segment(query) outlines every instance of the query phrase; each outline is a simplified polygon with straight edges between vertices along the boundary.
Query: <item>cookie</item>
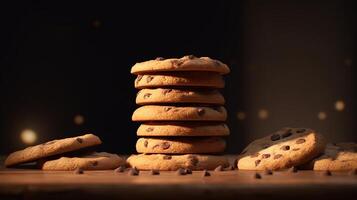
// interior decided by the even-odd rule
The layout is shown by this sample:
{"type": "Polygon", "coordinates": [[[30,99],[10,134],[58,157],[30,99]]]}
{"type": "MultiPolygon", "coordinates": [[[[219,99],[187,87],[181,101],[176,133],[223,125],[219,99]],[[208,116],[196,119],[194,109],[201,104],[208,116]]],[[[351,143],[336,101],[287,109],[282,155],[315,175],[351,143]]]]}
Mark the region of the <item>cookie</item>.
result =
{"type": "Polygon", "coordinates": [[[154,72],[158,72],[175,71],[173,72],[182,71],[202,71],[215,72],[221,74],[228,74],[230,71],[229,67],[225,64],[217,60],[206,57],[201,57],[199,58],[192,55],[188,55],[190,56],[185,56],[181,58],[174,58],[166,59],[159,57],[154,60],[144,61],[146,62],[136,63],[131,69],[131,73],[136,75],[150,73],[154,72]]]}
{"type": "Polygon", "coordinates": [[[93,153],[82,155],[79,157],[62,157],[54,160],[50,160],[42,161],[38,163],[39,167],[43,170],[54,170],[65,171],[74,170],[78,168],[85,170],[108,170],[117,168],[117,167],[125,165],[125,160],[117,155],[104,152],[93,152],[93,153]]]}
{"type": "Polygon", "coordinates": [[[136,149],[138,153],[153,153],[172,154],[176,154],[199,153],[218,153],[223,152],[226,146],[225,140],[219,137],[196,137],[192,138],[184,137],[185,138],[179,137],[172,137],[170,138],[138,138],[136,145],[136,149]]]}
{"type": "Polygon", "coordinates": [[[7,167],[28,162],[32,162],[42,158],[60,154],[77,150],[92,146],[98,145],[102,143],[100,139],[96,136],[92,134],[85,134],[85,135],[57,140],[50,141],[46,143],[28,147],[25,149],[11,153],[5,160],[5,166],[7,167]]]}
{"type": "Polygon", "coordinates": [[[167,170],[174,171],[180,168],[195,170],[214,170],[217,166],[221,165],[225,167],[229,165],[229,161],[225,156],[209,155],[186,154],[182,155],[176,155],[154,154],[149,155],[143,154],[137,155],[132,155],[127,159],[127,163],[133,167],[135,167],[140,170],[167,170]]]}
{"type": "Polygon", "coordinates": [[[221,93],[217,90],[203,90],[205,89],[198,90],[176,89],[168,89],[159,88],[155,89],[143,89],[138,92],[136,98],[136,104],[143,105],[149,104],[153,104],[188,103],[198,103],[205,104],[224,105],[225,100],[221,93]]]}
{"type": "Polygon", "coordinates": [[[357,169],[357,144],[355,143],[339,143],[335,144],[327,144],[325,150],[323,154],[317,158],[313,160],[308,164],[309,168],[307,169],[320,170],[340,171],[347,170],[352,170],[357,169]]]}
{"type": "Polygon", "coordinates": [[[208,72],[177,72],[175,73],[165,73],[145,75],[138,75],[135,81],[135,88],[139,89],[146,88],[151,88],[166,87],[170,86],[177,87],[185,86],[196,87],[220,88],[223,88],[225,84],[223,78],[220,74],[216,73],[208,72]]]}
{"type": "Polygon", "coordinates": [[[227,125],[223,123],[201,122],[149,122],[140,125],[137,131],[137,136],[226,136],[230,134],[230,131],[227,125]]]}
{"type": "Polygon", "coordinates": [[[310,129],[298,128],[284,128],[268,136],[254,141],[246,147],[238,158],[237,168],[245,170],[263,170],[267,169],[274,170],[286,169],[295,166],[301,165],[307,162],[322,153],[325,147],[325,140],[321,135],[310,129]]]}
{"type": "Polygon", "coordinates": [[[148,105],[137,108],[134,112],[132,116],[132,121],[225,121],[227,117],[227,113],[225,108],[221,106],[213,107],[207,107],[199,106],[201,107],[169,106],[148,105]]]}

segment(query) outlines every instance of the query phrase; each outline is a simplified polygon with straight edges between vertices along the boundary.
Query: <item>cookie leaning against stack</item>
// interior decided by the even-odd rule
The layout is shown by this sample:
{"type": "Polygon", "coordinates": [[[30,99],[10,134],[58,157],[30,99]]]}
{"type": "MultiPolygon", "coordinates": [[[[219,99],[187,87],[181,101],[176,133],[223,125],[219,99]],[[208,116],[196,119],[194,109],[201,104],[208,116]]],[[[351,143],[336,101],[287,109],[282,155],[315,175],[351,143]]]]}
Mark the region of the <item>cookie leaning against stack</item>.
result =
{"type": "Polygon", "coordinates": [[[143,154],[130,156],[127,161],[130,165],[142,170],[175,170],[179,168],[188,168],[194,170],[213,169],[219,165],[228,166],[228,161],[224,156],[214,155],[223,152],[226,146],[226,141],[221,137],[229,135],[229,130],[227,126],[224,122],[227,117],[227,112],[223,106],[225,102],[224,97],[217,89],[224,87],[224,81],[222,75],[226,74],[230,72],[228,66],[219,61],[206,57],[185,56],[178,59],[175,58],[171,59],[157,58],[157,59],[135,64],[131,69],[131,73],[137,75],[135,82],[135,88],[140,89],[136,98],[136,103],[142,106],[135,110],[132,116],[132,120],[142,123],[137,131],[137,135],[143,138],[138,139],[136,146],[137,152],[143,154]]]}

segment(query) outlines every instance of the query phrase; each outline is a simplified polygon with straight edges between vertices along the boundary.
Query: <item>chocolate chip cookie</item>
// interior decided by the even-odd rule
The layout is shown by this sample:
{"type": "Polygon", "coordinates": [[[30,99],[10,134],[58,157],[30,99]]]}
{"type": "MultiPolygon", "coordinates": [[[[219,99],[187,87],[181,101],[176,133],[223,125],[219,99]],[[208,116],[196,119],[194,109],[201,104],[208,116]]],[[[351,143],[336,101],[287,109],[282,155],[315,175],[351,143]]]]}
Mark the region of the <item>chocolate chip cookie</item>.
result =
{"type": "Polygon", "coordinates": [[[140,125],[137,131],[137,136],[225,136],[229,135],[230,131],[228,127],[225,123],[203,122],[148,122],[140,125]]]}
{"type": "Polygon", "coordinates": [[[172,106],[147,105],[138,108],[134,112],[132,116],[132,121],[225,121],[227,117],[227,113],[224,107],[220,106],[212,107],[198,107],[172,106]]]}
{"type": "Polygon", "coordinates": [[[237,168],[245,170],[263,170],[268,169],[273,170],[286,169],[295,166],[301,165],[307,162],[317,156],[324,151],[325,145],[325,140],[321,135],[310,129],[300,128],[284,128],[268,136],[254,141],[246,147],[238,158],[237,168]]]}
{"type": "Polygon", "coordinates": [[[310,162],[305,166],[304,167],[305,169],[322,170],[338,171],[349,170],[357,169],[357,144],[355,143],[336,143],[332,144],[327,144],[324,153],[320,156],[310,162]]]}
{"type": "Polygon", "coordinates": [[[137,63],[131,68],[131,74],[145,74],[155,72],[164,72],[169,71],[173,72],[186,71],[194,71],[215,72],[221,74],[226,74],[230,72],[229,67],[225,64],[217,60],[206,57],[196,57],[192,55],[188,55],[181,58],[173,58],[167,59],[160,57],[156,58],[155,60],[151,60],[143,62],[137,63]]]}
{"type": "Polygon", "coordinates": [[[147,88],[170,87],[168,86],[176,87],[183,87],[181,86],[189,87],[193,87],[216,88],[223,88],[225,83],[221,75],[216,73],[208,72],[178,72],[174,73],[167,73],[138,75],[135,81],[135,88],[140,89],[147,88]]]}
{"type": "Polygon", "coordinates": [[[61,157],[57,159],[51,160],[42,160],[38,162],[38,166],[43,170],[52,170],[65,171],[74,170],[78,168],[85,170],[107,170],[114,169],[120,166],[124,166],[126,163],[125,159],[122,158],[117,155],[104,152],[92,152],[94,153],[85,154],[78,157],[61,157]]]}
{"type": "Polygon", "coordinates": [[[212,104],[217,105],[223,105],[225,102],[225,100],[221,93],[217,90],[208,90],[203,89],[199,90],[181,89],[156,88],[158,89],[142,89],[137,93],[136,102],[138,105],[157,104],[188,103],[212,104]]]}
{"type": "Polygon", "coordinates": [[[212,170],[221,165],[225,167],[229,166],[229,161],[225,156],[209,155],[200,155],[194,154],[176,155],[154,154],[149,155],[143,154],[137,155],[132,155],[127,159],[127,163],[133,167],[135,167],[140,170],[168,170],[173,171],[177,170],[181,168],[195,170],[212,170]]]}
{"type": "Polygon", "coordinates": [[[64,153],[70,152],[88,147],[98,145],[102,143],[100,139],[96,136],[92,134],[87,134],[75,137],[56,140],[49,141],[49,142],[33,146],[28,147],[25,149],[11,153],[5,160],[5,165],[7,167],[28,162],[32,162],[37,160],[43,158],[64,153]]]}
{"type": "Polygon", "coordinates": [[[161,137],[157,138],[138,138],[136,145],[136,149],[138,153],[149,153],[176,154],[199,153],[219,153],[223,152],[226,146],[225,140],[219,137],[196,137],[192,138],[184,137],[161,137]]]}

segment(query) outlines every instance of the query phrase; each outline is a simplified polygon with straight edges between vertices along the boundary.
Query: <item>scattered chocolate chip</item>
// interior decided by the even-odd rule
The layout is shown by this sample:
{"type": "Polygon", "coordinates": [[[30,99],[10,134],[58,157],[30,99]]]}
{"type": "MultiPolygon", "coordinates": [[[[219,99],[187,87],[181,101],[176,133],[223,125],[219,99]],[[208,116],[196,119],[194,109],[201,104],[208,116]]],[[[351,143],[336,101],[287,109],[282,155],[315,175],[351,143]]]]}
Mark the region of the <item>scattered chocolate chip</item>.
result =
{"type": "Polygon", "coordinates": [[[297,167],[294,166],[290,168],[289,167],[288,172],[293,173],[297,173],[298,171],[297,167]]]}
{"type": "Polygon", "coordinates": [[[281,135],[282,138],[285,138],[291,136],[292,134],[291,130],[289,128],[289,130],[281,135]]]}
{"type": "Polygon", "coordinates": [[[274,156],[274,159],[278,159],[282,157],[282,154],[278,154],[274,156]]]}
{"type": "Polygon", "coordinates": [[[234,167],[231,165],[227,166],[229,167],[224,168],[224,171],[229,171],[234,170],[234,167]]]}
{"type": "Polygon", "coordinates": [[[173,157],[169,155],[168,155],[164,155],[163,158],[165,160],[169,160],[173,157]]]}
{"type": "Polygon", "coordinates": [[[192,174],[192,170],[187,168],[186,170],[185,168],[185,173],[188,174],[192,174]]]}
{"type": "Polygon", "coordinates": [[[257,152],[251,155],[250,156],[251,158],[258,157],[260,154],[257,152]]]}
{"type": "Polygon", "coordinates": [[[148,141],[146,139],[144,142],[144,147],[147,147],[148,145],[148,141]]]}
{"type": "Polygon", "coordinates": [[[98,161],[93,161],[92,164],[92,166],[97,166],[98,165],[98,161]]]}
{"type": "Polygon", "coordinates": [[[255,162],[255,166],[258,166],[260,164],[261,160],[256,160],[255,162]]]}
{"type": "Polygon", "coordinates": [[[165,106],[164,111],[166,111],[166,112],[172,109],[172,107],[166,107],[165,106]]]}
{"type": "Polygon", "coordinates": [[[269,138],[273,141],[276,141],[280,139],[280,135],[278,134],[274,134],[269,138]]]}
{"type": "Polygon", "coordinates": [[[83,143],[83,139],[79,138],[76,138],[77,142],[79,143],[83,143]]]}
{"type": "Polygon", "coordinates": [[[146,130],[146,132],[151,132],[155,129],[152,127],[148,127],[146,130]]]}
{"type": "Polygon", "coordinates": [[[300,129],[296,130],[296,133],[302,133],[306,131],[306,129],[300,129]]]}
{"type": "Polygon", "coordinates": [[[191,166],[197,166],[199,162],[198,158],[195,156],[192,155],[188,156],[189,161],[191,166]]]}
{"type": "Polygon", "coordinates": [[[354,169],[350,171],[349,174],[352,175],[357,175],[357,169],[354,169]]]}
{"type": "Polygon", "coordinates": [[[180,169],[176,170],[175,174],[176,172],[176,175],[182,176],[180,175],[186,175],[186,171],[182,168],[178,168],[180,169]]]}
{"type": "Polygon", "coordinates": [[[264,159],[268,158],[272,155],[268,154],[263,154],[262,157],[264,159]]]}
{"type": "Polygon", "coordinates": [[[158,57],[154,60],[160,61],[165,60],[163,57],[158,57]]]}
{"type": "Polygon", "coordinates": [[[160,174],[159,170],[150,170],[150,174],[153,175],[160,175],[160,174]]]}
{"type": "Polygon", "coordinates": [[[259,173],[255,173],[253,177],[256,179],[262,179],[262,177],[259,173]]]}
{"type": "Polygon", "coordinates": [[[161,148],[164,150],[168,149],[170,147],[170,143],[166,142],[162,142],[164,143],[161,143],[161,148]]]}
{"type": "Polygon", "coordinates": [[[266,169],[264,172],[265,175],[273,175],[273,171],[269,169],[266,169]]]}
{"type": "Polygon", "coordinates": [[[76,174],[84,174],[84,170],[81,168],[76,168],[73,173],[76,174]]]}
{"type": "Polygon", "coordinates": [[[136,167],[132,167],[134,168],[130,168],[128,172],[128,175],[131,176],[138,176],[139,174],[139,169],[138,171],[136,167]]]}
{"type": "Polygon", "coordinates": [[[296,143],[297,144],[301,144],[307,141],[305,139],[301,139],[301,138],[297,140],[296,143]]]}
{"type": "Polygon", "coordinates": [[[332,174],[330,170],[327,170],[323,172],[323,175],[326,176],[332,176],[332,174]]]}
{"type": "Polygon", "coordinates": [[[138,75],[135,82],[137,83],[135,84],[138,84],[142,78],[143,76],[142,75],[138,75]]]}
{"type": "Polygon", "coordinates": [[[198,108],[197,111],[197,112],[199,116],[203,116],[205,112],[206,111],[202,108],[198,108]]]}
{"type": "Polygon", "coordinates": [[[164,88],[163,93],[165,96],[166,94],[171,92],[173,90],[171,89],[165,89],[164,88]]]}
{"type": "Polygon", "coordinates": [[[293,148],[292,151],[296,151],[300,150],[300,148],[293,148]]]}
{"type": "Polygon", "coordinates": [[[217,166],[214,170],[215,172],[222,171],[223,171],[223,169],[222,165],[217,166]]]}
{"type": "Polygon", "coordinates": [[[148,75],[146,79],[147,83],[151,82],[154,78],[153,76],[148,75]]]}
{"type": "Polygon", "coordinates": [[[286,145],[285,145],[280,148],[280,149],[284,151],[286,151],[290,150],[290,146],[286,145]]]}
{"type": "Polygon", "coordinates": [[[203,170],[203,172],[202,176],[204,177],[211,176],[211,175],[207,170],[203,170]]]}
{"type": "Polygon", "coordinates": [[[143,98],[145,99],[149,98],[152,94],[151,93],[147,93],[145,94],[144,94],[143,98]]]}
{"type": "Polygon", "coordinates": [[[120,166],[113,171],[116,173],[121,173],[125,171],[125,167],[124,166],[120,166]]]}

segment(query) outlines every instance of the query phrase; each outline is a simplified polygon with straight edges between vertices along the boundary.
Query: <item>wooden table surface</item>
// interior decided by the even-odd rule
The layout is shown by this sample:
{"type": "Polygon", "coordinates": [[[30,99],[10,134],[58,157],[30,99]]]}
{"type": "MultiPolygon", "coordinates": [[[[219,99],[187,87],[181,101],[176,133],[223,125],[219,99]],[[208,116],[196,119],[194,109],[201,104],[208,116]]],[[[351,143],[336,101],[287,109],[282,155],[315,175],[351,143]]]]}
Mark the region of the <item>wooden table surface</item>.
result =
{"type": "Polygon", "coordinates": [[[84,174],[74,174],[73,172],[53,171],[44,171],[33,169],[10,169],[0,168],[0,199],[96,199],[100,198],[133,199],[236,199],[314,199],[318,198],[329,199],[337,199],[351,197],[357,200],[357,175],[351,175],[347,172],[333,172],[331,176],[325,176],[322,172],[304,171],[299,171],[296,173],[292,173],[285,171],[276,172],[272,175],[265,175],[261,173],[263,179],[254,179],[254,171],[240,171],[236,170],[232,171],[214,172],[210,171],[211,176],[207,177],[203,177],[201,171],[194,171],[192,175],[179,176],[172,172],[161,172],[161,174],[156,176],[151,175],[146,171],[140,171],[139,176],[130,176],[126,173],[116,173],[112,170],[102,171],[85,171],[84,174]]]}

